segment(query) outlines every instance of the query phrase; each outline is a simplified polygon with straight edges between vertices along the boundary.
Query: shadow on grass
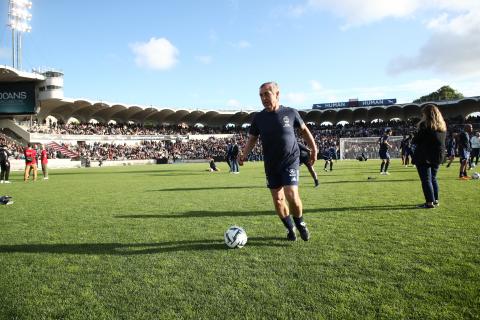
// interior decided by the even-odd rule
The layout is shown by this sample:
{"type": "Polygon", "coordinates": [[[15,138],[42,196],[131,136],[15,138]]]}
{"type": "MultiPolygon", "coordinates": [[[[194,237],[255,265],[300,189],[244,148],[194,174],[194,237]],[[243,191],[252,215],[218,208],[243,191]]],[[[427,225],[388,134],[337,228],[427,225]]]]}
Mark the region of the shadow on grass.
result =
{"type": "MultiPolygon", "coordinates": [[[[276,215],[273,209],[270,211],[192,211],[174,214],[132,214],[114,215],[113,218],[132,219],[154,219],[185,218],[199,218],[222,217],[238,217],[242,216],[246,217],[253,216],[267,216],[276,215]]],[[[399,205],[373,205],[361,207],[333,207],[327,208],[305,209],[304,208],[303,213],[313,214],[320,213],[356,212],[363,211],[384,211],[386,212],[398,210],[403,210],[416,209],[416,205],[408,204],[401,204],[399,205]]]]}
{"type": "Polygon", "coordinates": [[[321,177],[320,180],[320,188],[322,184],[334,184],[353,183],[384,183],[389,182],[387,183],[394,182],[420,182],[420,180],[418,179],[397,179],[399,180],[391,179],[384,179],[380,177],[373,177],[370,179],[366,178],[363,180],[342,180],[328,181],[322,182],[321,177]]]}
{"type": "Polygon", "coordinates": [[[160,176],[168,175],[169,176],[197,175],[202,175],[207,172],[199,171],[173,170],[142,170],[120,171],[108,171],[101,168],[91,170],[87,168],[81,171],[63,172],[55,172],[51,175],[78,175],[87,174],[99,175],[122,174],[144,174],[160,176]]]}
{"type": "Polygon", "coordinates": [[[250,189],[259,188],[266,189],[266,187],[264,186],[217,186],[213,187],[196,187],[174,188],[158,189],[154,190],[145,190],[148,192],[168,192],[189,191],[193,191],[212,190],[225,190],[232,189],[230,190],[243,189],[250,189]]]}
{"type": "MultiPolygon", "coordinates": [[[[0,245],[0,254],[5,253],[42,253],[65,254],[107,255],[137,255],[189,251],[211,251],[226,250],[227,248],[223,242],[216,240],[192,240],[151,243],[94,243],[72,244],[28,244],[6,245],[0,245]]],[[[249,237],[247,245],[250,247],[286,247],[291,244],[282,238],[268,237],[249,237]]]]}

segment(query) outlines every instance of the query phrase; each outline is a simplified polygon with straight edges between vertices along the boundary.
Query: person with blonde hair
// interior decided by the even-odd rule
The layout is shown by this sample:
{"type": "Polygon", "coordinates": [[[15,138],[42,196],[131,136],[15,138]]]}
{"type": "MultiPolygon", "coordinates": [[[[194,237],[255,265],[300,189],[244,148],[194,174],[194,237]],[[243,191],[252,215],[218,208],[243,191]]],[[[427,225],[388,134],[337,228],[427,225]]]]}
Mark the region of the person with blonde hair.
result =
{"type": "Polygon", "coordinates": [[[417,207],[421,208],[430,209],[439,205],[439,189],[437,179],[437,173],[440,165],[443,161],[445,153],[445,141],[447,128],[442,115],[438,108],[435,104],[426,104],[422,110],[422,118],[418,125],[418,130],[412,141],[416,146],[413,156],[413,160],[416,166],[420,178],[425,199],[425,203],[417,207]]]}

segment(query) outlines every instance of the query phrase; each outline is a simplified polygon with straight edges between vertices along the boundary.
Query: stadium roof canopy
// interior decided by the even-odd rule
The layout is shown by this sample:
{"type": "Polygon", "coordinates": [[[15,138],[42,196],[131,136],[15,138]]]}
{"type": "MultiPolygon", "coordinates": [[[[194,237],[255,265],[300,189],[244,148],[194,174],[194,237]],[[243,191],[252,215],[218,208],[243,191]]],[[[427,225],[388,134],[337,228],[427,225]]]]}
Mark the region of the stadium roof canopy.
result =
{"type": "MultiPolygon", "coordinates": [[[[126,123],[130,121],[137,123],[166,124],[176,125],[185,124],[192,126],[198,123],[212,127],[223,126],[230,123],[237,125],[242,125],[250,122],[253,116],[257,111],[233,111],[199,110],[145,107],[134,105],[112,104],[83,100],[64,99],[60,100],[50,100],[42,101],[40,111],[38,115],[39,122],[44,120],[49,115],[65,122],[72,117],[81,122],[87,122],[94,119],[102,123],[106,123],[112,120],[118,123],[126,123]]],[[[305,121],[320,124],[326,122],[335,124],[341,121],[352,123],[358,121],[370,122],[376,119],[381,119],[385,121],[396,119],[404,120],[421,117],[421,108],[424,104],[407,103],[381,107],[363,107],[321,110],[313,109],[299,110],[300,114],[305,121]]],[[[475,112],[480,112],[480,97],[471,97],[453,101],[436,102],[445,118],[465,117],[475,112]]]]}
{"type": "Polygon", "coordinates": [[[11,67],[3,65],[0,65],[0,83],[4,82],[13,82],[36,81],[42,81],[46,78],[42,75],[37,73],[33,73],[21,71],[11,67]]]}
{"type": "MultiPolygon", "coordinates": [[[[243,110],[231,111],[165,108],[159,107],[146,107],[138,105],[130,105],[83,99],[40,99],[40,108],[37,117],[40,124],[50,115],[66,123],[72,117],[82,122],[88,122],[93,119],[104,124],[112,120],[118,123],[126,123],[131,121],[137,123],[149,123],[158,125],[167,124],[175,125],[180,124],[194,125],[198,123],[208,126],[216,127],[228,124],[242,125],[250,122],[257,111],[247,111],[243,110]]],[[[385,106],[326,109],[309,109],[299,110],[300,114],[305,121],[318,124],[329,122],[334,124],[344,121],[351,123],[358,121],[370,122],[377,119],[386,121],[397,118],[403,120],[421,117],[421,108],[424,104],[407,103],[385,106]]],[[[480,96],[451,101],[435,102],[439,107],[445,118],[465,117],[475,112],[480,112],[480,96]]],[[[40,74],[22,72],[6,66],[0,66],[0,83],[34,80],[42,81],[46,78],[40,74]]]]}

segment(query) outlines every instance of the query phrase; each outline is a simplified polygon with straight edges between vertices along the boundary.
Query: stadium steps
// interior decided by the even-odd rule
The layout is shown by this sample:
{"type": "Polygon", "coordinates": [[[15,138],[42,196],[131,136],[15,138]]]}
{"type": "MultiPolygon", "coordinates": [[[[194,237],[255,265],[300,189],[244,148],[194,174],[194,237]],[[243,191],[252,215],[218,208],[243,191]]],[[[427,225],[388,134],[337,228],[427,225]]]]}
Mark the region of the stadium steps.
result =
{"type": "Polygon", "coordinates": [[[52,141],[53,142],[47,143],[47,145],[48,147],[70,158],[76,158],[80,155],[64,147],[56,142],[52,141]]]}

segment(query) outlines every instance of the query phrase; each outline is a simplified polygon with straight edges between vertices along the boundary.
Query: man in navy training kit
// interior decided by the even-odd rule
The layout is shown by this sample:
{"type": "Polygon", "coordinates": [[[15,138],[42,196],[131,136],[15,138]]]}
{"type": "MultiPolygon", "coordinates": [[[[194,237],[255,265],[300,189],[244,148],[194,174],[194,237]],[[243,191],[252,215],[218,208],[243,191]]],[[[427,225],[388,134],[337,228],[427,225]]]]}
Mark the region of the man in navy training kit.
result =
{"type": "Polygon", "coordinates": [[[300,164],[304,164],[307,168],[314,181],[315,185],[315,188],[319,186],[319,183],[317,175],[313,167],[310,163],[310,154],[311,152],[309,148],[304,145],[300,143],[298,143],[298,144],[300,151],[300,164]]]}
{"type": "Polygon", "coordinates": [[[324,171],[328,171],[327,168],[328,164],[330,168],[330,171],[333,171],[333,158],[336,158],[336,149],[333,147],[329,147],[329,148],[324,150],[322,154],[323,159],[325,160],[324,171]]]}
{"type": "Polygon", "coordinates": [[[318,150],[312,135],[296,110],[279,104],[279,88],[276,82],[268,82],[261,85],[259,92],[264,109],[254,115],[249,131],[249,137],[241,155],[241,162],[245,161],[260,136],[264,155],[264,165],[267,181],[267,186],[270,190],[275,209],[277,214],[287,229],[287,239],[294,242],[297,238],[295,228],[299,231],[301,238],[305,241],[309,240],[310,234],[303,219],[303,208],[298,189],[300,152],[295,135],[295,128],[298,128],[311,151],[310,156],[310,165],[314,164],[318,150]],[[295,227],[290,217],[290,210],[293,216],[295,227]]]}
{"type": "Polygon", "coordinates": [[[238,155],[240,150],[238,144],[234,141],[232,146],[231,153],[230,164],[231,162],[231,172],[235,174],[238,174],[239,172],[239,166],[238,155]]]}
{"type": "Polygon", "coordinates": [[[458,139],[458,150],[460,161],[460,167],[459,178],[461,179],[468,180],[469,178],[467,174],[467,167],[470,156],[471,148],[470,135],[472,132],[472,124],[465,124],[464,131],[459,134],[458,139]]]}
{"type": "Polygon", "coordinates": [[[390,156],[388,150],[391,146],[388,141],[391,134],[391,129],[386,129],[384,134],[383,136],[379,138],[379,155],[382,160],[380,171],[380,174],[384,175],[388,175],[388,169],[390,162],[390,156]]]}

